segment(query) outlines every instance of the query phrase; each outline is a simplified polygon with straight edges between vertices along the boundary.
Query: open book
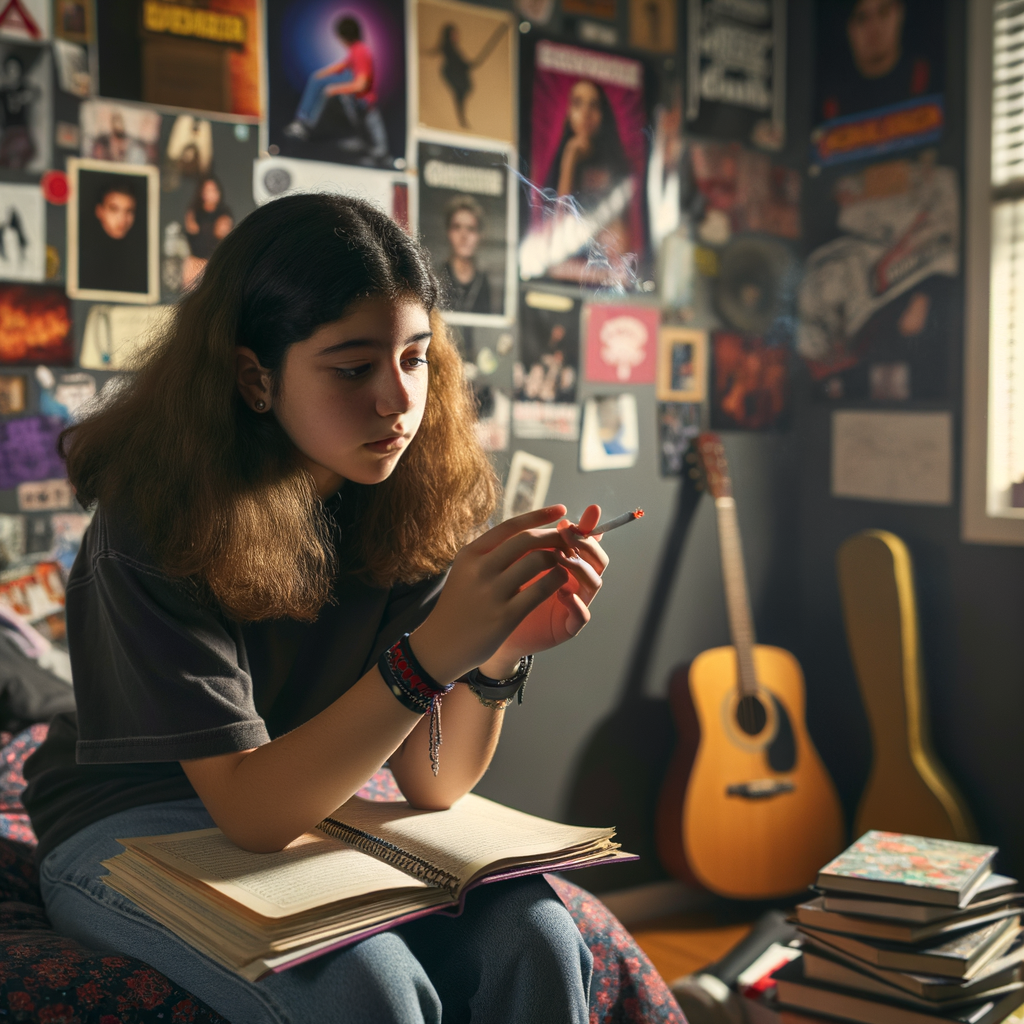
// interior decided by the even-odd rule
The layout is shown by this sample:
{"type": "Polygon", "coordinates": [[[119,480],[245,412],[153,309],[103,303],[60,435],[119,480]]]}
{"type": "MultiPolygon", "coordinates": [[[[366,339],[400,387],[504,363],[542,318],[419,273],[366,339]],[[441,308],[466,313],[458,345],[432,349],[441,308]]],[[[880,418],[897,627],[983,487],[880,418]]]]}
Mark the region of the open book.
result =
{"type": "Polygon", "coordinates": [[[110,873],[103,880],[185,940],[221,964],[251,980],[284,969],[396,925],[433,912],[460,913],[467,890],[478,884],[553,870],[561,871],[635,857],[620,851],[612,828],[584,828],[549,822],[470,794],[445,811],[417,811],[404,802],[371,802],[355,797],[312,830],[278,853],[256,854],[235,847],[218,828],[120,840],[126,852],[103,862],[110,873]]]}

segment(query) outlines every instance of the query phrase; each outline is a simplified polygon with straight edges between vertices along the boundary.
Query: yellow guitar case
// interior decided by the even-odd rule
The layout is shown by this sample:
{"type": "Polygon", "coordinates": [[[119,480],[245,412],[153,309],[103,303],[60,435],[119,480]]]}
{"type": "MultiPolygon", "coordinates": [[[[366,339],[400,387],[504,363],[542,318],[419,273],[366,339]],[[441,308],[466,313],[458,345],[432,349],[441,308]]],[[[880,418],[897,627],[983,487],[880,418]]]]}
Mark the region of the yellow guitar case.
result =
{"type": "Polygon", "coordinates": [[[874,743],[871,771],[856,814],[855,835],[875,829],[957,840],[973,840],[977,833],[968,808],[931,749],[911,556],[903,540],[890,532],[874,530],[859,533],[842,543],[837,554],[837,568],[847,639],[874,743]]]}

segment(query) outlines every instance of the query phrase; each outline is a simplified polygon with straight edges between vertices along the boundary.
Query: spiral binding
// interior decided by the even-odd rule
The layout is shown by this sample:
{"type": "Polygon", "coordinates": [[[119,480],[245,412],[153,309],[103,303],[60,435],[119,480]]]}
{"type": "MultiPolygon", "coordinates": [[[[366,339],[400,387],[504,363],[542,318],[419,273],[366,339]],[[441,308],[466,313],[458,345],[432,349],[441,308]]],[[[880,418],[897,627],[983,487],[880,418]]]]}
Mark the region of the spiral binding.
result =
{"type": "Polygon", "coordinates": [[[416,855],[403,850],[395,844],[327,816],[316,827],[328,835],[345,842],[357,849],[404,871],[419,880],[436,887],[443,889],[453,896],[457,896],[460,880],[457,876],[416,855]]]}

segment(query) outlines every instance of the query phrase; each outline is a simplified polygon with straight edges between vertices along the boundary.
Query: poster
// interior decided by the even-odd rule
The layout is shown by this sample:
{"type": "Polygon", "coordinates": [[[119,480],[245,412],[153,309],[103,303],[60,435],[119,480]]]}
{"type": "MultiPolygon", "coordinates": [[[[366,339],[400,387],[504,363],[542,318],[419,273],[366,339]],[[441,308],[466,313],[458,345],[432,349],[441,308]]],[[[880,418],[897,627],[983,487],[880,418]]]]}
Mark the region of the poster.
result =
{"type": "Polygon", "coordinates": [[[687,131],[692,134],[748,140],[762,149],[780,150],[785,142],[786,30],[786,0],[745,0],[731,3],[720,0],[687,0],[687,131]]]}
{"type": "Polygon", "coordinates": [[[259,47],[262,32],[259,0],[192,0],[187,4],[172,0],[126,0],[120,3],[99,2],[96,6],[100,94],[105,97],[255,118],[260,117],[259,47]]]}
{"type": "Polygon", "coordinates": [[[51,0],[1,0],[0,5],[0,38],[24,40],[34,42],[39,42],[50,39],[51,33],[51,0]]]}
{"type": "Polygon", "coordinates": [[[295,0],[267,5],[268,44],[267,49],[268,122],[265,148],[272,155],[384,168],[404,168],[406,155],[407,99],[405,40],[405,6],[403,0],[295,0]]]}
{"type": "Polygon", "coordinates": [[[195,284],[216,248],[241,219],[255,208],[251,179],[251,166],[258,153],[258,133],[255,126],[214,121],[190,115],[182,115],[174,119],[166,118],[161,139],[160,274],[163,301],[171,302],[195,284]]]}
{"type": "Polygon", "coordinates": [[[588,398],[584,401],[580,445],[580,470],[586,472],[611,469],[629,468],[636,465],[639,451],[639,433],[637,401],[632,392],[614,395],[601,395],[588,398]]]}
{"type": "Polygon", "coordinates": [[[576,403],[579,369],[580,329],[580,301],[569,296],[527,289],[523,294],[520,310],[520,344],[518,356],[513,368],[513,429],[515,437],[577,440],[579,432],[579,409],[576,403]]]}
{"type": "Polygon", "coordinates": [[[706,395],[707,356],[708,337],[706,331],[674,326],[665,326],[660,329],[658,340],[658,367],[656,395],[660,402],[686,403],[702,403],[706,395]]]}
{"type": "Polygon", "coordinates": [[[631,47],[661,54],[675,54],[677,46],[677,0],[629,0],[629,39],[631,47]]]}
{"type": "Polygon", "coordinates": [[[0,67],[3,73],[0,88],[0,170],[40,172],[50,166],[51,152],[53,89],[50,52],[46,47],[0,41],[0,67]]]}
{"type": "Polygon", "coordinates": [[[516,292],[515,261],[515,189],[510,187],[509,151],[456,148],[439,143],[419,141],[417,156],[419,174],[418,235],[432,256],[435,271],[441,286],[446,317],[452,322],[471,323],[512,322],[516,292]]]}
{"type": "Polygon", "coordinates": [[[825,167],[852,160],[873,158],[934,142],[941,137],[944,125],[944,60],[946,37],[944,5],[924,0],[857,0],[853,4],[829,0],[818,0],[816,53],[818,58],[817,77],[811,151],[812,166],[825,167]]]}
{"type": "Polygon", "coordinates": [[[32,365],[43,363],[50,365],[71,365],[74,355],[70,303],[62,288],[50,286],[16,285],[0,284],[0,364],[13,365],[32,365]]]}
{"type": "Polygon", "coordinates": [[[504,492],[503,520],[544,507],[545,501],[553,470],[553,463],[518,449],[513,454],[504,492]]]}
{"type": "Polygon", "coordinates": [[[659,462],[661,475],[666,477],[681,476],[689,467],[686,460],[692,442],[701,431],[700,405],[695,403],[665,402],[659,401],[657,405],[657,419],[659,447],[659,462]]]}
{"type": "Polygon", "coordinates": [[[769,346],[760,338],[716,330],[712,335],[713,357],[711,408],[711,429],[765,430],[785,426],[788,420],[790,396],[788,364],[790,350],[782,345],[769,346]]]}
{"type": "Polygon", "coordinates": [[[44,281],[46,268],[45,202],[39,185],[0,182],[0,279],[18,281],[44,281]]]}
{"type": "MultiPolygon", "coordinates": [[[[805,359],[822,397],[835,398],[871,398],[871,365],[904,363],[909,379],[907,398],[942,398],[947,392],[951,319],[949,279],[959,274],[960,221],[959,186],[955,169],[938,166],[927,152],[915,160],[901,159],[874,164],[839,179],[832,190],[837,237],[816,248],[808,258],[798,298],[797,352],[805,359]]],[[[876,391],[891,387],[882,383],[881,371],[876,371],[876,391]]]]}
{"type": "Polygon", "coordinates": [[[586,326],[586,380],[593,382],[616,382],[620,384],[649,384],[655,381],[660,310],[656,308],[631,305],[611,305],[594,303],[586,306],[583,313],[586,326]]]}
{"type": "Polygon", "coordinates": [[[19,419],[8,420],[0,424],[0,490],[10,490],[25,482],[58,477],[64,475],[64,463],[57,450],[57,442],[66,422],[62,418],[51,416],[30,416],[19,419]]]}
{"type": "Polygon", "coordinates": [[[489,8],[444,0],[419,0],[416,4],[416,64],[417,122],[420,127],[492,138],[515,146],[516,49],[518,33],[515,20],[510,14],[489,8]]]}
{"type": "Polygon", "coordinates": [[[648,259],[643,193],[646,180],[647,128],[643,64],[637,60],[546,40],[524,40],[524,146],[531,187],[525,213],[526,225],[520,247],[520,276],[525,280],[548,277],[595,287],[636,288],[648,259]]]}
{"type": "Polygon", "coordinates": [[[89,100],[81,104],[79,113],[81,157],[139,165],[158,165],[158,150],[162,119],[160,114],[153,110],[100,100],[89,100]]]}

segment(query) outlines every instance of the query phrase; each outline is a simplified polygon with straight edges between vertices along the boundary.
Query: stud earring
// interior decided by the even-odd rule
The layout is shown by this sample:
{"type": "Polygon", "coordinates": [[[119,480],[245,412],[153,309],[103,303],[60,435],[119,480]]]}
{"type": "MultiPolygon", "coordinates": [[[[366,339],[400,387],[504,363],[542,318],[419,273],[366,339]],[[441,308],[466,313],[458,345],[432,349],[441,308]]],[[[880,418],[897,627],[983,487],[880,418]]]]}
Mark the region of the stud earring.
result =
{"type": "Polygon", "coordinates": [[[266,408],[266,402],[262,399],[258,399],[254,404],[255,409],[259,412],[263,412],[266,408]]]}

